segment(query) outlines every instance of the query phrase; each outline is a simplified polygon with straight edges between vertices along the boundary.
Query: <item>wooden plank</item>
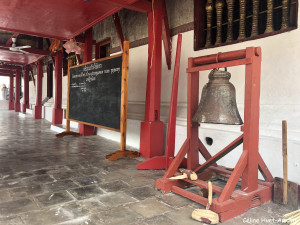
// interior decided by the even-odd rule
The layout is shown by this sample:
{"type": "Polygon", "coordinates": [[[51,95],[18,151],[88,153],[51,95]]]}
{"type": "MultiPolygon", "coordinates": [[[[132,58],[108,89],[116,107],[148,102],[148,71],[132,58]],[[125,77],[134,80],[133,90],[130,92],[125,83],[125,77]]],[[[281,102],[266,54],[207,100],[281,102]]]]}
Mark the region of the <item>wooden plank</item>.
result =
{"type": "Polygon", "coordinates": [[[70,67],[70,69],[86,65],[98,62],[109,59],[114,58],[116,58],[121,56],[124,54],[120,53],[122,54],[118,54],[111,56],[110,56],[96,60],[91,61],[77,65],[70,67]]]}
{"type": "Polygon", "coordinates": [[[283,164],[283,203],[285,206],[288,202],[288,190],[287,186],[288,186],[287,180],[288,176],[287,165],[287,121],[283,120],[285,121],[282,121],[282,146],[283,164]]]}
{"type": "Polygon", "coordinates": [[[247,165],[248,155],[248,151],[246,150],[244,150],[242,154],[235,167],[235,168],[227,182],[218,200],[221,203],[229,199],[236,185],[245,169],[247,165]]]}
{"type": "MultiPolygon", "coordinates": [[[[184,179],[184,181],[198,186],[202,188],[208,189],[208,182],[201,180],[192,181],[188,179],[184,179]]],[[[221,194],[222,192],[223,188],[220,187],[216,185],[212,185],[212,189],[214,193],[221,194]]]]}
{"type": "Polygon", "coordinates": [[[68,119],[71,121],[76,122],[78,123],[87,125],[97,127],[106,129],[118,132],[120,132],[120,130],[109,127],[99,125],[86,122],[73,119],[68,119]]]}
{"type": "MultiPolygon", "coordinates": [[[[170,29],[169,25],[167,12],[165,0],[163,0],[162,3],[162,11],[163,15],[162,22],[162,39],[163,41],[166,58],[166,62],[169,70],[171,69],[171,51],[172,47],[171,40],[170,29]]],[[[179,39],[179,36],[178,37],[179,39]]]]}
{"type": "Polygon", "coordinates": [[[128,77],[129,57],[129,41],[124,41],[122,63],[122,72],[121,99],[121,106],[120,125],[121,138],[120,145],[120,150],[125,152],[126,148],[126,139],[127,119],[127,114],[128,94],[128,77]]]}
{"type": "Polygon", "coordinates": [[[209,159],[203,164],[201,165],[197,168],[195,170],[196,173],[199,173],[203,171],[210,166],[214,164],[220,159],[229,153],[238,146],[242,143],[243,143],[243,134],[240,136],[232,142],[219,152],[209,159]]]}
{"type": "Polygon", "coordinates": [[[211,64],[189,68],[185,71],[188,73],[191,73],[199,71],[210,70],[216,68],[222,68],[235,66],[251,64],[252,63],[252,59],[250,58],[244,58],[246,59],[241,59],[237,60],[224,62],[211,64]]]}
{"type": "Polygon", "coordinates": [[[176,186],[172,186],[171,191],[180,195],[184,197],[188,198],[193,201],[197,202],[205,206],[208,202],[207,198],[205,198],[201,196],[188,191],[176,186]]]}
{"type": "Polygon", "coordinates": [[[124,38],[124,37],[121,24],[120,19],[118,13],[118,12],[112,15],[115,26],[117,34],[120,44],[121,49],[123,52],[123,44],[125,39],[124,38]]]}

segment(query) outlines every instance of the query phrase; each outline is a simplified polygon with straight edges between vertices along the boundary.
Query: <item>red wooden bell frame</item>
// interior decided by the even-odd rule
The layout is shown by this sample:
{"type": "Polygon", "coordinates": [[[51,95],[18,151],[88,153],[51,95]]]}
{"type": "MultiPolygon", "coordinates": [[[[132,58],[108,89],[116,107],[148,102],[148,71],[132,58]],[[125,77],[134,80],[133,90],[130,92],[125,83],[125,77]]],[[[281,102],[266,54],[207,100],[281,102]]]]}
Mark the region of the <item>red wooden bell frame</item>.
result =
{"type": "Polygon", "coordinates": [[[211,179],[213,171],[214,172],[229,179],[223,188],[213,184],[213,192],[218,194],[219,196],[213,199],[210,209],[218,214],[222,222],[239,215],[251,208],[272,200],[272,192],[273,178],[262,158],[258,150],[259,140],[259,109],[260,87],[261,61],[261,47],[248,47],[246,49],[193,58],[189,58],[187,72],[188,77],[187,112],[187,138],[173,161],[163,177],[156,181],[156,187],[165,193],[171,191],[190,199],[203,205],[207,205],[208,199],[183,189],[184,186],[195,185],[207,189],[208,185],[206,181],[211,179]],[[245,65],[245,88],[244,111],[244,124],[241,128],[242,134],[236,139],[215,155],[212,157],[206,148],[198,137],[198,130],[199,124],[192,121],[192,117],[196,113],[199,101],[199,72],[219,68],[229,67],[245,65]],[[226,155],[243,142],[243,151],[233,171],[229,171],[225,167],[217,165],[217,161],[226,155]],[[195,171],[198,175],[198,180],[192,181],[187,179],[181,180],[172,180],[167,178],[177,175],[178,168],[184,159],[187,154],[187,169],[195,171]],[[203,164],[199,165],[199,151],[207,161],[203,164]],[[258,180],[258,169],[263,176],[265,181],[258,180]],[[239,181],[241,181],[241,189],[235,190],[236,186],[239,181]]]}

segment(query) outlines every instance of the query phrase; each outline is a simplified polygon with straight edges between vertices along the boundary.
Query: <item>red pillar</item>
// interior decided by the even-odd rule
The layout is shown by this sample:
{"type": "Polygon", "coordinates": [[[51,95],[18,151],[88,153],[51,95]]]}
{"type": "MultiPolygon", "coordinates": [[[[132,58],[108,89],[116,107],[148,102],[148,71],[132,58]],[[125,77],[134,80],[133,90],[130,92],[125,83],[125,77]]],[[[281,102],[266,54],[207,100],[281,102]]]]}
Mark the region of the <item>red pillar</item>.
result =
{"type": "Polygon", "coordinates": [[[22,112],[25,113],[26,113],[26,108],[29,108],[29,70],[27,66],[26,66],[23,71],[24,77],[24,92],[23,103],[22,112]]]}
{"type": "MultiPolygon", "coordinates": [[[[92,27],[85,32],[85,41],[84,45],[83,58],[82,63],[84,63],[92,60],[92,56],[93,38],[93,32],[92,27]]],[[[79,133],[84,136],[94,135],[94,130],[95,130],[93,126],[91,126],[83,124],[79,124],[79,133]]]]}
{"type": "Polygon", "coordinates": [[[54,106],[52,114],[52,124],[62,124],[63,116],[63,109],[61,108],[62,102],[62,55],[63,57],[62,52],[57,52],[55,56],[55,93],[54,106]]]}
{"type": "Polygon", "coordinates": [[[9,93],[9,110],[14,110],[14,96],[13,98],[14,90],[14,79],[13,72],[10,76],[10,80],[9,93]]]}
{"type": "Polygon", "coordinates": [[[147,158],[155,156],[159,156],[163,154],[163,124],[160,120],[160,109],[161,87],[162,48],[162,5],[161,1],[154,1],[154,13],[149,11],[148,16],[148,67],[147,82],[146,97],[145,116],[145,120],[141,124],[140,149],[141,156],[147,158]],[[153,14],[156,16],[153,19],[153,14]]]}
{"type": "Polygon", "coordinates": [[[21,77],[20,70],[16,70],[16,80],[15,95],[15,112],[20,112],[20,93],[21,83],[20,85],[21,77]]]}
{"type": "Polygon", "coordinates": [[[37,88],[36,95],[36,104],[34,110],[34,118],[37,119],[41,119],[42,117],[42,88],[43,82],[42,84],[43,74],[43,64],[42,62],[38,62],[37,67],[37,79],[36,90],[37,88]]]}

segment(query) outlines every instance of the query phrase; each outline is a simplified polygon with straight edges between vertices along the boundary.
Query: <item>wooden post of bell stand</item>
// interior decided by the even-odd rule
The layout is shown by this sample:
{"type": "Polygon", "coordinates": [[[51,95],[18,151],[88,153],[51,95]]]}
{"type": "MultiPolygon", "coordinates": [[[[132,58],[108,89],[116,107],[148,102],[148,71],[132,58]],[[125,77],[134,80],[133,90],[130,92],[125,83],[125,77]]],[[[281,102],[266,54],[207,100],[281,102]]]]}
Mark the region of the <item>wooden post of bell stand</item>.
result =
{"type": "Polygon", "coordinates": [[[122,64],[122,68],[121,89],[121,102],[120,123],[120,150],[106,156],[106,160],[113,161],[119,159],[119,158],[128,157],[132,158],[139,157],[139,152],[131,151],[126,150],[126,138],[127,120],[127,116],[128,94],[128,79],[129,57],[129,43],[128,41],[124,41],[123,49],[122,64]]]}

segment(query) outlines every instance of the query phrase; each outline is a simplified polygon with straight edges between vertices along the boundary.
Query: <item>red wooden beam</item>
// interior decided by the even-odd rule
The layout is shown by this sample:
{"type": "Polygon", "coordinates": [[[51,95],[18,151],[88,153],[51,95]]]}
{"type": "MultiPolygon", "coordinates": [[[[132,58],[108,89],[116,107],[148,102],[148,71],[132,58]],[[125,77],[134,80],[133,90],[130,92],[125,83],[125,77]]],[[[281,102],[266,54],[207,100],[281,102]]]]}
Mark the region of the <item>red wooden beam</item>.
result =
{"type": "Polygon", "coordinates": [[[35,78],[33,72],[33,65],[32,64],[28,66],[30,66],[29,72],[30,70],[30,75],[31,75],[34,86],[36,86],[35,83],[35,78]]]}
{"type": "Polygon", "coordinates": [[[15,33],[17,32],[13,33],[9,39],[7,41],[5,45],[10,47],[12,43],[12,38],[17,38],[19,34],[20,33],[15,33]]]}
{"type": "Polygon", "coordinates": [[[118,12],[112,15],[113,19],[117,33],[120,44],[121,50],[123,51],[124,36],[123,34],[122,27],[120,22],[120,18],[119,17],[118,12]]]}
{"type": "Polygon", "coordinates": [[[152,9],[152,7],[151,2],[149,2],[145,0],[141,0],[134,2],[136,3],[131,4],[127,4],[122,0],[100,0],[104,3],[105,3],[116,6],[129,9],[132,10],[141,12],[146,13],[151,11],[152,9]]]}
{"type": "Polygon", "coordinates": [[[15,83],[15,112],[20,112],[21,107],[20,100],[21,78],[21,71],[17,70],[16,72],[15,83]]]}
{"type": "MultiPolygon", "coordinates": [[[[75,37],[75,41],[79,43],[85,43],[85,38],[83,37],[75,37]]],[[[97,44],[96,43],[96,40],[93,40],[93,45],[97,44]]]]}
{"type": "Polygon", "coordinates": [[[24,80],[24,98],[23,102],[22,111],[24,113],[26,113],[26,109],[29,109],[29,69],[26,65],[26,68],[25,66],[23,70],[24,80]]]}
{"type": "Polygon", "coordinates": [[[155,0],[153,2],[154,10],[148,13],[148,63],[147,80],[146,95],[145,116],[145,120],[141,124],[140,147],[140,152],[142,157],[151,158],[149,157],[159,156],[163,155],[163,123],[160,119],[161,88],[162,52],[161,40],[162,32],[161,21],[162,23],[162,10],[161,1],[155,0]]]}
{"type": "Polygon", "coordinates": [[[5,65],[0,65],[0,69],[17,70],[21,70],[23,68],[20,66],[7,65],[3,64],[5,65]]]}
{"type": "Polygon", "coordinates": [[[34,119],[41,119],[42,117],[42,95],[43,77],[43,64],[40,60],[37,65],[37,77],[36,94],[36,104],[34,109],[34,113],[33,115],[34,119]]]}
{"type": "Polygon", "coordinates": [[[13,96],[14,92],[14,81],[13,74],[11,74],[10,78],[9,93],[9,110],[14,110],[14,100],[13,96]]]}
{"type": "Polygon", "coordinates": [[[166,61],[169,71],[171,68],[171,48],[172,48],[170,30],[169,25],[167,12],[165,0],[163,0],[162,3],[162,36],[164,47],[166,57],[166,61]]]}

